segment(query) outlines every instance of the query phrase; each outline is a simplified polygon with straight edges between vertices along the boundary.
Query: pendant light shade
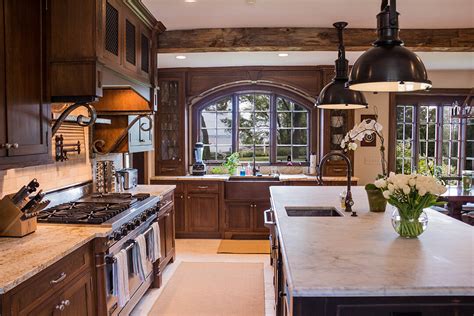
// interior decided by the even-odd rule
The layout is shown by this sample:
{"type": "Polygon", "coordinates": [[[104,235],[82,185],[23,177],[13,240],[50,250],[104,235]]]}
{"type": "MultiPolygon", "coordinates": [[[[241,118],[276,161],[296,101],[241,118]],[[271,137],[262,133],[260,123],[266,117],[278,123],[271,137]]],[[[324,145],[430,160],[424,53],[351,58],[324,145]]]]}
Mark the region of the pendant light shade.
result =
{"type": "Polygon", "coordinates": [[[383,0],[381,11],[377,16],[378,30],[377,28],[378,38],[373,44],[373,47],[368,50],[359,57],[352,68],[349,78],[348,86],[351,90],[381,92],[403,92],[429,89],[432,85],[428,79],[426,69],[420,58],[414,53],[403,46],[403,41],[399,39],[398,13],[396,10],[396,0],[390,0],[390,5],[388,5],[388,0],[383,0]]]}
{"type": "Polygon", "coordinates": [[[348,89],[346,86],[348,78],[348,62],[345,58],[345,50],[343,42],[343,29],[347,26],[347,22],[337,22],[333,24],[338,31],[339,41],[338,58],[335,63],[335,76],[333,80],[323,88],[318,97],[316,104],[317,107],[323,109],[332,109],[343,110],[367,108],[367,103],[364,96],[361,92],[348,89]]]}

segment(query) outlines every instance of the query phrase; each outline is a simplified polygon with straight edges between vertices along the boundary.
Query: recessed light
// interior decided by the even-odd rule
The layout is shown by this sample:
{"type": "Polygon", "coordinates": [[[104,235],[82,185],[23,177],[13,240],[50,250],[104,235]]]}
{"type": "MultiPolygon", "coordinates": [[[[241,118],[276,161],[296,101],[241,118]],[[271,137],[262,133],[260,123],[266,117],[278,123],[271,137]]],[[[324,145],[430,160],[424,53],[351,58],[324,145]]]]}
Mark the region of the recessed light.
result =
{"type": "Polygon", "coordinates": [[[281,57],[287,57],[290,55],[287,53],[279,53],[278,56],[281,57]]]}
{"type": "Polygon", "coordinates": [[[184,0],[184,2],[189,3],[194,3],[197,1],[195,0],[184,0]]]}
{"type": "Polygon", "coordinates": [[[177,59],[183,60],[187,58],[187,57],[183,55],[180,55],[176,56],[176,60],[177,59]]]}

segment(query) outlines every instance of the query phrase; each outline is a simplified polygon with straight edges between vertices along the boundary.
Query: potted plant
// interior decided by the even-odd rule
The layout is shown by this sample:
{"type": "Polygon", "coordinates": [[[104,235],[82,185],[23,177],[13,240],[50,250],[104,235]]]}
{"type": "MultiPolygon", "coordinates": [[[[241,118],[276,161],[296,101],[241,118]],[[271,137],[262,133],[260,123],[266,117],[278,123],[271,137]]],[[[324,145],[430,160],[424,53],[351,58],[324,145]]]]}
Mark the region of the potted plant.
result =
{"type": "Polygon", "coordinates": [[[237,169],[240,163],[239,157],[239,153],[237,151],[229,156],[228,156],[225,161],[225,162],[221,165],[227,169],[230,175],[235,175],[237,171],[237,169]]]}
{"type": "MultiPolygon", "coordinates": [[[[373,139],[374,137],[378,137],[381,143],[380,150],[380,154],[382,173],[379,178],[387,177],[387,170],[385,156],[384,138],[382,132],[382,125],[375,120],[371,119],[363,120],[363,121],[346,134],[340,145],[346,152],[350,150],[356,151],[357,147],[356,141],[361,141],[366,138],[373,139]]],[[[387,201],[383,196],[381,190],[377,188],[374,184],[367,184],[365,187],[368,197],[370,211],[375,212],[385,212],[387,201]]]]}
{"type": "Polygon", "coordinates": [[[438,196],[446,192],[446,188],[436,177],[417,174],[406,175],[404,174],[396,174],[391,172],[389,176],[375,181],[374,185],[380,190],[387,201],[396,208],[392,215],[392,225],[397,233],[402,237],[411,238],[415,238],[421,234],[426,228],[428,223],[428,219],[424,209],[435,205],[440,205],[443,203],[437,202],[438,196]]]}

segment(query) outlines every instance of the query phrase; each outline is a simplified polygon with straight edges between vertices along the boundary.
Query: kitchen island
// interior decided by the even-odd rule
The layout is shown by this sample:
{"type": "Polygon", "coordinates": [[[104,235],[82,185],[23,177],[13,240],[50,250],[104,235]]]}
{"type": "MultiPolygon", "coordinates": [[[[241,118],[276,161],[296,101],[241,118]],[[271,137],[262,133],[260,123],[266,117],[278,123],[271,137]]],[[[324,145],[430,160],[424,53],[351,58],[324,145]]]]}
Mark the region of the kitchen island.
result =
{"type": "Polygon", "coordinates": [[[278,187],[270,188],[274,227],[271,231],[273,246],[272,257],[274,266],[278,315],[406,315],[403,313],[416,313],[408,315],[472,315],[474,308],[474,268],[473,231],[471,226],[431,210],[426,210],[429,218],[428,229],[417,239],[401,239],[390,225],[391,206],[383,213],[369,213],[368,201],[363,187],[353,187],[354,208],[359,217],[352,217],[340,210],[339,194],[345,187],[278,187]],[[286,211],[286,207],[334,207],[344,216],[318,217],[289,217],[286,211]]]}

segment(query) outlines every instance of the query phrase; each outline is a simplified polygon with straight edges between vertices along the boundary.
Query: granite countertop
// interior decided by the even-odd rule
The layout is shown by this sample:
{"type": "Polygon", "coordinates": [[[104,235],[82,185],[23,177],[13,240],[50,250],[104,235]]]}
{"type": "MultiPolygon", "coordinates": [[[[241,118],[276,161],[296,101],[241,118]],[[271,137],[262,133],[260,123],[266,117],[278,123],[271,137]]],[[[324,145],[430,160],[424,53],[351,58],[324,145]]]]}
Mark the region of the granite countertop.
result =
{"type": "Polygon", "coordinates": [[[106,227],[50,224],[38,224],[37,230],[31,234],[21,238],[0,238],[0,294],[7,292],[19,284],[40,272],[95,238],[105,236],[110,232],[111,228],[106,227]]]}
{"type": "Polygon", "coordinates": [[[295,296],[423,296],[450,295],[474,295],[474,231],[471,226],[430,209],[426,210],[429,220],[427,230],[417,239],[404,239],[398,236],[390,224],[391,206],[383,213],[372,213],[368,211],[368,201],[363,187],[353,187],[354,208],[360,216],[352,217],[343,211],[344,217],[288,217],[284,206],[332,206],[339,208],[339,194],[345,187],[286,187],[271,187],[272,203],[281,240],[282,253],[290,292],[295,296]]]}
{"type": "MultiPolygon", "coordinates": [[[[103,237],[110,233],[111,228],[92,225],[78,225],[44,224],[39,223],[35,232],[22,238],[14,238],[0,237],[0,294],[7,292],[19,284],[40,272],[87,243],[97,237],[103,237]]],[[[132,193],[149,193],[156,196],[162,196],[176,188],[174,185],[140,185],[128,191],[132,193]]]]}
{"type": "MultiPolygon", "coordinates": [[[[229,180],[230,176],[228,175],[214,175],[196,176],[188,175],[186,176],[155,176],[151,177],[151,180],[171,181],[192,180],[215,181],[225,181],[229,180]]],[[[308,175],[302,174],[280,174],[280,181],[317,181],[317,176],[308,175]]],[[[335,177],[323,176],[323,181],[346,181],[346,177],[335,177]]],[[[359,181],[359,178],[355,177],[351,177],[353,181],[359,181]]]]}

